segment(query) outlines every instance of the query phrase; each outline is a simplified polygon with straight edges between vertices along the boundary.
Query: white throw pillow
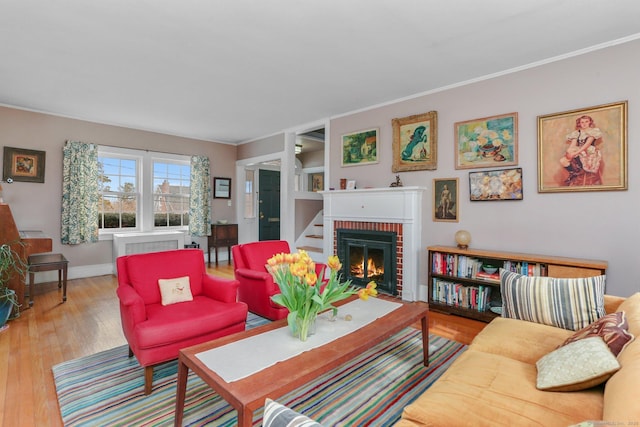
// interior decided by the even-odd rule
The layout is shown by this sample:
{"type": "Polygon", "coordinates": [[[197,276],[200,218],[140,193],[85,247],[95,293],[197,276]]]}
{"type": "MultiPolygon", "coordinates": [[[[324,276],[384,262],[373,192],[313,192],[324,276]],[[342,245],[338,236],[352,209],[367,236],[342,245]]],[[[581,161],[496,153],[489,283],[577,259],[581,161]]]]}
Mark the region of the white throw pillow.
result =
{"type": "Polygon", "coordinates": [[[164,306],[180,302],[192,301],[193,297],[190,288],[189,276],[169,279],[159,279],[158,282],[162,298],[162,305],[164,306]]]}
{"type": "Polygon", "coordinates": [[[597,336],[582,339],[568,344],[557,349],[538,360],[536,364],[537,370],[537,382],[536,387],[541,390],[552,391],[575,391],[590,388],[607,381],[621,367],[616,358],[602,338],[597,336]]]}

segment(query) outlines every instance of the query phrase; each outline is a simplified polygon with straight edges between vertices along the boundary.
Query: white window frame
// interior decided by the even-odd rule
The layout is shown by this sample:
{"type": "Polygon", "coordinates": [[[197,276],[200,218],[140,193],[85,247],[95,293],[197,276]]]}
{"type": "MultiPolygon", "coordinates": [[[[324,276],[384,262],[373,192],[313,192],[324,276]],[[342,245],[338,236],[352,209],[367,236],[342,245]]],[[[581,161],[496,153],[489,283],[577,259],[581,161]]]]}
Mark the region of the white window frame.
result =
{"type": "Polygon", "coordinates": [[[190,156],[149,151],[106,146],[98,146],[98,153],[99,157],[106,157],[130,159],[137,159],[138,174],[136,188],[139,195],[139,201],[136,214],[136,227],[130,228],[99,229],[99,240],[112,240],[114,234],[142,232],[150,232],[163,230],[188,231],[188,226],[177,226],[155,227],[154,222],[154,212],[153,163],[156,162],[183,164],[190,165],[190,156]]]}

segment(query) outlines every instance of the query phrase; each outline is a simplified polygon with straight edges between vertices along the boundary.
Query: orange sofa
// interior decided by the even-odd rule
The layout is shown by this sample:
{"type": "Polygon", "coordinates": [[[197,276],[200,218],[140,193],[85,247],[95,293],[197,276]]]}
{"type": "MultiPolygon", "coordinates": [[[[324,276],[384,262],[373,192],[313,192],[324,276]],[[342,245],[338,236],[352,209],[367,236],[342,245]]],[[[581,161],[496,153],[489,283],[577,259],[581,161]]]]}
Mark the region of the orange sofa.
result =
{"type": "Polygon", "coordinates": [[[414,402],[405,408],[397,427],[434,426],[542,426],[546,427],[575,425],[588,426],[638,425],[640,421],[640,405],[637,395],[640,385],[640,304],[640,292],[626,299],[605,295],[605,312],[624,311],[628,322],[628,331],[636,337],[617,356],[621,368],[604,384],[580,391],[542,391],[536,388],[537,371],[536,362],[562,344],[574,331],[512,318],[496,318],[475,338],[469,347],[433,385],[414,402]]]}

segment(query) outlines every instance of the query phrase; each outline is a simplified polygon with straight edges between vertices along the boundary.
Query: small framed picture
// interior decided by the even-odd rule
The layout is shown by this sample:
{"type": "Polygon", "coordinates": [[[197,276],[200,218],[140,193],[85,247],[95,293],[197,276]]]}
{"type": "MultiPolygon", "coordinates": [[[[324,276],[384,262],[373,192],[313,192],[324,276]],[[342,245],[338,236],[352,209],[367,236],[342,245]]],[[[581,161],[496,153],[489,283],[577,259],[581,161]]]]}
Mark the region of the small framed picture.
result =
{"type": "Polygon", "coordinates": [[[454,128],[455,142],[455,169],[514,166],[518,164],[518,114],[515,112],[506,114],[476,119],[455,123],[454,128]]]}
{"type": "Polygon", "coordinates": [[[323,191],[324,187],[324,173],[313,173],[309,174],[309,187],[310,191],[314,192],[323,191]]]}
{"type": "Polygon", "coordinates": [[[342,135],[342,158],[341,167],[373,164],[378,163],[378,151],[377,147],[378,135],[378,129],[375,128],[342,135]]]}
{"type": "Polygon", "coordinates": [[[356,189],[356,181],[354,180],[348,180],[347,182],[346,189],[348,190],[352,190],[356,189]]]}
{"type": "Polygon", "coordinates": [[[538,117],[538,189],[539,193],[554,192],[606,191],[627,190],[627,101],[544,115],[538,117]]]}
{"type": "Polygon", "coordinates": [[[523,200],[522,168],[507,169],[486,171],[469,172],[470,201],[489,201],[512,200],[523,200]]]}
{"type": "Polygon", "coordinates": [[[434,196],[433,201],[433,221],[448,222],[459,222],[459,178],[447,178],[445,179],[433,179],[433,192],[434,196]]]}
{"type": "Polygon", "coordinates": [[[46,152],[26,149],[9,147],[5,146],[3,154],[3,180],[6,181],[44,183],[45,163],[46,152]]]}
{"type": "Polygon", "coordinates": [[[231,199],[231,179],[229,178],[214,177],[214,193],[213,197],[220,199],[231,199]]]}

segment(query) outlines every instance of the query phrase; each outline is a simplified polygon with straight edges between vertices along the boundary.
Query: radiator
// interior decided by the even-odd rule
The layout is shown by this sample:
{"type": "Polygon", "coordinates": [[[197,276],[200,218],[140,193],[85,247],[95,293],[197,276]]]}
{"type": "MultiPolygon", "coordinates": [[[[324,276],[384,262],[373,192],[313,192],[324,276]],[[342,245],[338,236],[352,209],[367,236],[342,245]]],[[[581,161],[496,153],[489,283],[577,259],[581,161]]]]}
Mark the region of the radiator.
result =
{"type": "Polygon", "coordinates": [[[185,234],[179,231],[166,231],[168,232],[129,233],[113,234],[113,268],[114,274],[117,274],[115,260],[120,256],[133,254],[154,252],[179,249],[184,248],[185,234]]]}

